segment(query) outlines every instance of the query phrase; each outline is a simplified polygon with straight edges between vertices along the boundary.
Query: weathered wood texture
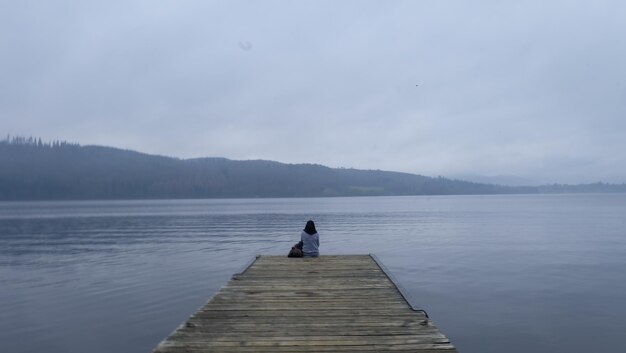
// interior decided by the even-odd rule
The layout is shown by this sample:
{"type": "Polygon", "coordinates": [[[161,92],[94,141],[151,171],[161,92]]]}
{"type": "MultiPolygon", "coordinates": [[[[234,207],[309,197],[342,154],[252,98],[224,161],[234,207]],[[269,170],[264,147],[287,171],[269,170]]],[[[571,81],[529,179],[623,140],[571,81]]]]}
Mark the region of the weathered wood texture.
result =
{"type": "Polygon", "coordinates": [[[449,341],[422,312],[412,310],[394,284],[369,255],[349,255],[343,256],[322,256],[318,258],[290,258],[275,256],[259,256],[243,273],[235,275],[219,292],[155,349],[155,353],[236,352],[410,352],[451,353],[456,351],[449,341]]]}

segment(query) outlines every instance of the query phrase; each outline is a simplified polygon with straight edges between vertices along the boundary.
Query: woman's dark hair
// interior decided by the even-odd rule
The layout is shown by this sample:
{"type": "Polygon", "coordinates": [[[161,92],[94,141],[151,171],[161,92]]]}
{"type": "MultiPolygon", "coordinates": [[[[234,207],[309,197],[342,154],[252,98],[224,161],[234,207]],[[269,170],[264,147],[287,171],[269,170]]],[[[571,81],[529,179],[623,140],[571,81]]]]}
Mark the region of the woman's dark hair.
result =
{"type": "Polygon", "coordinates": [[[310,235],[317,233],[314,222],[312,220],[308,220],[310,221],[307,221],[304,231],[305,232],[310,235]]]}

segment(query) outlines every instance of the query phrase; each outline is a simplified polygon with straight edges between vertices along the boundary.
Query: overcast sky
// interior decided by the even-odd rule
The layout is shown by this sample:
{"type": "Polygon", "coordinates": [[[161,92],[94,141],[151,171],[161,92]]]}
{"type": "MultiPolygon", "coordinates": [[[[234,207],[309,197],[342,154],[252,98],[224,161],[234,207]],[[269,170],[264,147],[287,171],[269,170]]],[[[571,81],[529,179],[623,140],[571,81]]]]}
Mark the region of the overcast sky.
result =
{"type": "Polygon", "coordinates": [[[626,1],[308,1],[56,1],[0,0],[0,133],[112,146],[184,158],[218,156],[234,159],[266,159],[292,163],[318,163],[334,167],[393,170],[429,175],[515,175],[548,182],[626,181],[626,1]]]}

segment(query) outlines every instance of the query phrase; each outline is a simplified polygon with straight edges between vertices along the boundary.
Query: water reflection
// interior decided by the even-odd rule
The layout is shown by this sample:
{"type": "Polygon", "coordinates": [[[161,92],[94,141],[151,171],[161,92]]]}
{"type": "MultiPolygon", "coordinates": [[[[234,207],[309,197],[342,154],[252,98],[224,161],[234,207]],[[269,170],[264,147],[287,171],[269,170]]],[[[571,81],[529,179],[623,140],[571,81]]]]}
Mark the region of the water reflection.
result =
{"type": "Polygon", "coordinates": [[[437,323],[463,352],[494,352],[611,351],[620,346],[620,337],[611,327],[624,328],[620,318],[626,316],[626,305],[621,302],[626,292],[626,241],[623,235],[626,200],[625,195],[524,195],[518,196],[409,197],[305,199],[64,202],[0,203],[0,345],[0,352],[28,352],[40,350],[59,352],[108,352],[148,351],[205,301],[255,253],[285,254],[309,217],[317,221],[322,253],[376,253],[403,283],[420,305],[426,307],[437,323]],[[590,326],[580,326],[579,315],[585,315],[590,326]]]}

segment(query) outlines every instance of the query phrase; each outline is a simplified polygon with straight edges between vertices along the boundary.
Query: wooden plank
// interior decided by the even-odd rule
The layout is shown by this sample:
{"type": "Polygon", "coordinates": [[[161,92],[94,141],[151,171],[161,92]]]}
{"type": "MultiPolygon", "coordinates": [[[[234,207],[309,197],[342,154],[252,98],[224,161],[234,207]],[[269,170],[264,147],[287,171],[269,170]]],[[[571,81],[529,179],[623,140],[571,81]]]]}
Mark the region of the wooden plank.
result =
{"type": "Polygon", "coordinates": [[[290,259],[282,256],[259,256],[240,273],[235,275],[219,292],[155,349],[155,353],[214,352],[234,353],[239,352],[394,352],[451,353],[456,352],[455,348],[424,313],[411,308],[396,286],[370,255],[334,255],[315,258],[290,259]]]}

